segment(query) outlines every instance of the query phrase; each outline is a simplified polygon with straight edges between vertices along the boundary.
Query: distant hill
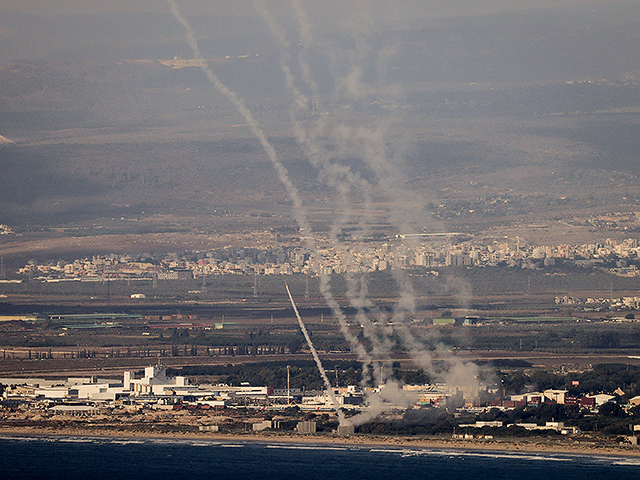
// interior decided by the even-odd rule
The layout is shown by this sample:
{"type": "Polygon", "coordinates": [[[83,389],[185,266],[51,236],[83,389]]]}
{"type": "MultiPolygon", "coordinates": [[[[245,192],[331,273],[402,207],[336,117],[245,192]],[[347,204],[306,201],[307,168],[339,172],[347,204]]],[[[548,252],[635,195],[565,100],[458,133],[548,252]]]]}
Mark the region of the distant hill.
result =
{"type": "MultiPolygon", "coordinates": [[[[440,19],[421,17],[409,23],[385,23],[373,32],[357,57],[354,39],[323,18],[319,45],[304,53],[297,33],[289,29],[291,59],[305,54],[315,84],[301,81],[301,66],[292,59],[290,67],[303,94],[318,93],[318,101],[297,116],[304,125],[315,125],[324,153],[337,169],[348,169],[371,184],[370,197],[352,188],[341,206],[334,182],[313,167],[306,152],[294,141],[290,112],[294,99],[285,86],[278,48],[263,21],[254,16],[206,16],[190,18],[203,53],[220,79],[240,96],[265,131],[315,219],[328,223],[371,202],[377,220],[383,225],[395,203],[416,203],[416,225],[432,215],[451,225],[473,228],[537,216],[563,218],[578,212],[640,208],[638,153],[640,149],[640,49],[630,47],[640,44],[640,3],[596,9],[563,9],[440,19]],[[366,152],[349,143],[352,127],[367,127],[388,165],[378,171],[363,158],[366,152]],[[354,77],[370,88],[348,90],[354,77]],[[347,60],[355,57],[360,62],[354,70],[347,60]]],[[[0,142],[0,224],[55,224],[134,212],[225,215],[229,212],[291,216],[291,201],[262,149],[234,108],[214,89],[197,66],[172,67],[164,60],[193,58],[179,23],[171,15],[35,16],[0,14],[0,131],[16,143],[0,142]]]]}

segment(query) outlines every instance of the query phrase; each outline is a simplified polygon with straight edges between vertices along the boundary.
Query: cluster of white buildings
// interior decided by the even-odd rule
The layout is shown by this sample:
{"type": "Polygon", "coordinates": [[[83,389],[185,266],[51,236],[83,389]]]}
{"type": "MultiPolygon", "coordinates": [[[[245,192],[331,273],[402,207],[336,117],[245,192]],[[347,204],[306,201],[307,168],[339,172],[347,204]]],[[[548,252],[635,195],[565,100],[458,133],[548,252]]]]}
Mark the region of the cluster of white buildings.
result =
{"type": "MultiPolygon", "coordinates": [[[[306,392],[296,389],[275,390],[267,387],[244,384],[237,386],[203,384],[194,386],[184,376],[168,377],[165,366],[148,366],[140,376],[130,371],[124,372],[122,382],[91,377],[80,377],[57,380],[14,378],[0,378],[0,383],[6,386],[1,404],[12,406],[22,405],[24,409],[79,416],[96,415],[105,411],[104,407],[127,405],[127,408],[148,407],[151,411],[204,409],[240,406],[249,406],[261,410],[280,410],[293,404],[308,412],[333,411],[337,407],[359,411],[371,409],[382,412],[398,411],[425,406],[449,406],[452,399],[472,397],[478,393],[478,386],[452,388],[443,383],[431,385],[390,385],[369,389],[353,386],[334,388],[331,396],[326,392],[306,392]],[[379,394],[374,401],[370,394],[379,394]]],[[[469,412],[482,412],[489,408],[509,409],[552,403],[567,405],[578,405],[582,408],[596,409],[615,399],[614,395],[600,394],[580,398],[568,396],[568,390],[546,390],[517,395],[488,404],[478,405],[472,400],[463,403],[462,409],[469,412]]],[[[581,433],[577,427],[566,426],[561,422],[547,422],[544,426],[536,423],[518,423],[512,424],[529,430],[554,430],[564,434],[581,433]]],[[[468,433],[459,434],[456,438],[476,438],[468,430],[505,426],[502,421],[477,421],[473,424],[460,424],[460,428],[466,429],[468,433]]],[[[270,419],[252,425],[255,431],[278,427],[270,419]]],[[[316,424],[301,422],[298,426],[299,433],[314,433],[316,424]]],[[[216,425],[203,425],[200,430],[218,430],[216,425]]],[[[630,400],[631,406],[640,404],[640,396],[630,400]]],[[[337,433],[353,433],[353,426],[348,429],[337,433]]]]}
{"type": "MultiPolygon", "coordinates": [[[[38,378],[0,378],[0,384],[6,385],[3,400],[19,402],[27,401],[48,400],[56,403],[75,402],[107,403],[120,400],[131,403],[171,405],[181,403],[190,403],[212,407],[276,403],[280,405],[294,403],[306,410],[331,410],[335,408],[326,392],[291,390],[277,390],[264,386],[252,386],[246,383],[236,386],[204,384],[191,384],[185,376],[168,377],[166,368],[161,366],[146,367],[142,376],[136,376],[135,372],[125,371],[121,382],[93,377],[71,377],[64,380],[54,380],[38,378]]],[[[334,396],[340,405],[349,408],[359,408],[364,404],[362,392],[359,388],[353,386],[334,390],[334,396]]]]}
{"type": "Polygon", "coordinates": [[[181,376],[171,377],[167,375],[166,368],[161,366],[145,367],[144,374],[138,378],[134,372],[125,371],[122,382],[114,380],[100,379],[93,377],[71,377],[64,380],[54,380],[34,378],[0,378],[0,383],[10,386],[4,392],[4,400],[18,400],[27,398],[69,401],[109,402],[126,399],[134,402],[139,401],[145,403],[151,401],[163,403],[175,403],[185,398],[196,399],[212,406],[224,406],[238,398],[267,398],[272,389],[247,385],[232,387],[224,385],[191,385],[186,377],[181,376]]]}
{"type": "MultiPolygon", "coordinates": [[[[487,427],[498,428],[515,426],[524,428],[527,430],[551,430],[556,431],[564,435],[569,434],[580,434],[581,432],[580,428],[576,426],[565,426],[564,422],[547,421],[544,425],[539,425],[536,423],[528,423],[518,422],[506,425],[501,421],[477,421],[473,424],[460,424],[459,428],[472,428],[479,429],[487,427]]],[[[473,435],[467,434],[463,436],[459,434],[457,438],[472,439],[473,435]]]]}
{"type": "Polygon", "coordinates": [[[240,274],[262,275],[293,274],[297,273],[324,274],[351,272],[369,272],[393,268],[475,267],[504,265],[514,267],[538,269],[553,266],[559,259],[583,267],[597,267],[616,259],[616,266],[607,269],[611,274],[623,276],[640,276],[640,270],[628,261],[640,257],[638,240],[630,238],[620,242],[611,239],[599,244],[531,246],[517,238],[485,245],[469,241],[452,245],[448,236],[416,235],[399,236],[384,242],[322,242],[315,260],[306,248],[299,246],[282,246],[263,248],[228,248],[202,252],[174,253],[156,257],[150,254],[138,256],[120,255],[97,256],[67,262],[61,261],[38,264],[33,260],[18,270],[19,274],[40,277],[44,280],[66,279],[131,278],[153,278],[164,280],[180,280],[205,276],[240,274]]]}
{"type": "MultiPolygon", "coordinates": [[[[630,297],[594,297],[580,298],[567,295],[555,298],[555,304],[560,305],[575,306],[584,311],[599,311],[606,307],[606,309],[619,310],[632,309],[636,310],[640,308],[640,297],[636,296],[630,297]]],[[[629,322],[640,321],[640,318],[630,317],[631,318],[620,317],[615,320],[622,322],[629,322]]]]}

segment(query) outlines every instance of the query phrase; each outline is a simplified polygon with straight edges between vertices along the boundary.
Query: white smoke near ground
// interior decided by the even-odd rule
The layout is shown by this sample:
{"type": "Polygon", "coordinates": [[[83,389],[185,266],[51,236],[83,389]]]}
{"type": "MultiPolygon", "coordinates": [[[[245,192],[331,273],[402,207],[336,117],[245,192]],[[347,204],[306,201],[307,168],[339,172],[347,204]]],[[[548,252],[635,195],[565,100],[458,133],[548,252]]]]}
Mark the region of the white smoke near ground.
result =
{"type": "MultiPolygon", "coordinates": [[[[401,187],[405,181],[398,164],[402,149],[394,146],[389,140],[390,119],[379,119],[371,125],[353,125],[359,118],[351,109],[344,115],[320,116],[300,121],[298,117],[321,105],[321,96],[308,61],[315,47],[327,55],[335,83],[332,97],[336,102],[351,106],[364,106],[392,96],[398,91],[385,85],[384,71],[396,48],[390,46],[376,53],[369,43],[372,21],[365,8],[359,8],[360,15],[352,19],[344,18],[341,23],[350,31],[350,47],[341,46],[336,42],[318,40],[314,34],[315,29],[300,0],[291,0],[293,16],[298,26],[302,50],[297,57],[297,65],[301,78],[301,84],[293,73],[294,61],[287,35],[261,0],[253,0],[256,9],[267,25],[281,52],[280,65],[287,90],[292,99],[291,122],[294,136],[312,165],[318,169],[318,179],[336,190],[339,206],[342,213],[330,227],[329,238],[335,248],[345,259],[348,272],[344,275],[348,301],[356,310],[355,318],[370,346],[368,350],[351,331],[349,321],[332,294],[330,276],[320,273],[313,263],[319,263],[320,255],[312,236],[307,213],[300,196],[269,140],[241,99],[220,81],[203,58],[190,25],[180,13],[174,0],[166,0],[176,18],[185,28],[189,45],[195,57],[202,61],[204,73],[215,88],[232,103],[261,144],[293,203],[293,214],[306,239],[312,257],[311,268],[319,273],[321,293],[332,312],[352,350],[363,364],[363,385],[369,382],[370,369],[377,385],[384,387],[368,397],[369,410],[366,414],[357,416],[353,423],[358,424],[373,418],[392,405],[408,406],[407,397],[399,386],[382,367],[390,364],[391,354],[395,344],[391,337],[397,337],[416,365],[422,368],[435,378],[469,391],[477,388],[478,366],[462,362],[441,348],[438,356],[445,359],[445,367],[435,368],[432,354],[426,349],[423,341],[413,336],[409,325],[416,311],[416,298],[412,283],[401,264],[392,265],[391,271],[399,293],[392,314],[379,310],[368,295],[365,275],[356,274],[358,260],[351,255],[339,237],[345,227],[355,219],[362,234],[369,229],[371,200],[374,189],[387,199],[389,220],[399,233],[412,233],[430,221],[425,214],[425,200],[401,187]],[[376,180],[374,186],[366,177],[339,159],[359,158],[376,180]],[[376,56],[374,64],[378,71],[376,85],[367,82],[365,67],[376,56]],[[364,214],[355,215],[353,204],[355,194],[364,205],[364,214]],[[299,85],[304,85],[311,93],[310,97],[301,92],[299,85]],[[378,320],[377,324],[371,321],[370,315],[378,320]],[[383,326],[387,320],[393,326],[383,326]]],[[[287,286],[288,291],[302,330],[313,352],[312,345],[287,286]]],[[[317,353],[313,353],[319,368],[323,372],[317,353]]],[[[332,395],[326,374],[322,377],[332,395]]],[[[361,7],[367,3],[355,1],[361,7]]],[[[461,296],[469,298],[466,291],[461,296]]]]}
{"type": "Polygon", "coordinates": [[[382,413],[391,409],[405,409],[410,407],[410,401],[399,382],[392,379],[388,379],[385,384],[381,385],[378,392],[374,395],[369,395],[367,399],[368,406],[367,410],[362,411],[349,419],[352,424],[356,426],[365,423],[374,419],[382,413]]]}

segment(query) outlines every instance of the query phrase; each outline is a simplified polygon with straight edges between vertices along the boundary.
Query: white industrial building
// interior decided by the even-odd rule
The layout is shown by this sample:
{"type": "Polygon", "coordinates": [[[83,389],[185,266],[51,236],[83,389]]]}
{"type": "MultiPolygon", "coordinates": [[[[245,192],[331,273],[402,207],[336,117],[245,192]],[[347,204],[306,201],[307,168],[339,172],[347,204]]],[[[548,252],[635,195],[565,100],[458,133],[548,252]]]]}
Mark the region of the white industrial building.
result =
{"type": "Polygon", "coordinates": [[[593,398],[595,401],[596,406],[600,406],[605,404],[606,403],[615,399],[615,397],[616,396],[602,393],[600,394],[593,395],[589,395],[585,398],[593,398]]]}
{"type": "Polygon", "coordinates": [[[79,385],[71,389],[76,391],[76,396],[80,399],[99,401],[112,401],[124,396],[129,396],[130,392],[124,388],[121,383],[91,383],[87,384],[79,385]]]}
{"type": "Polygon", "coordinates": [[[132,396],[149,395],[167,395],[178,394],[178,391],[184,392],[188,392],[194,388],[189,388],[188,378],[181,376],[168,378],[166,374],[166,368],[158,365],[145,368],[144,378],[138,379],[135,378],[135,372],[127,371],[124,372],[124,388],[130,391],[132,396]]]}
{"type": "MultiPolygon", "coordinates": [[[[65,380],[55,379],[57,380],[33,379],[8,379],[7,384],[16,386],[5,391],[5,397],[17,393],[27,397],[40,398],[55,400],[76,399],[106,401],[112,401],[124,396],[129,396],[129,391],[124,389],[122,383],[111,380],[101,380],[94,377],[70,377],[65,380]]],[[[5,379],[0,379],[0,383],[4,383],[5,379]]]]}

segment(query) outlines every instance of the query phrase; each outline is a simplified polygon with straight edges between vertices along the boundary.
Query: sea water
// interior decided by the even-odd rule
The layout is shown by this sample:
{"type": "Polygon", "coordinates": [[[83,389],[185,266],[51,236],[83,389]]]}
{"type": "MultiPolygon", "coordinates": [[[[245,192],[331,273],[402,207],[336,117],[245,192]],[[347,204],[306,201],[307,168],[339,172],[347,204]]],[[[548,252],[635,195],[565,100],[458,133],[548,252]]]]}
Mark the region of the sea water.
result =
{"type": "Polygon", "coordinates": [[[194,480],[214,478],[223,480],[284,479],[365,479],[369,480],[456,479],[572,480],[599,479],[640,480],[640,458],[533,453],[490,452],[486,451],[370,446],[329,445],[200,440],[128,439],[78,437],[24,437],[0,436],[0,478],[7,479],[41,478],[46,479],[187,479],[194,480]]]}

